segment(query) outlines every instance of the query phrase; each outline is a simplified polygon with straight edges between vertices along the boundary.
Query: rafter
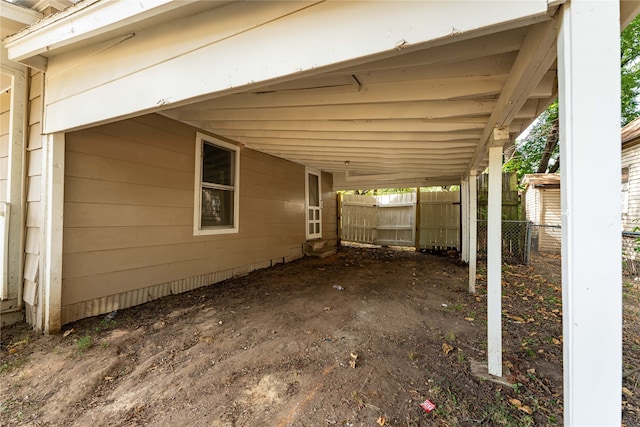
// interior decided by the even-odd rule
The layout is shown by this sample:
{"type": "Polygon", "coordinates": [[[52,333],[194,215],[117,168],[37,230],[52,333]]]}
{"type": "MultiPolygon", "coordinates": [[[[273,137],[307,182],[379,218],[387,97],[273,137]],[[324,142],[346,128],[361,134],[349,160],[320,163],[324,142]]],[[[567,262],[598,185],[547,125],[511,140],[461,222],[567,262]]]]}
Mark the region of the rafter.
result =
{"type": "Polygon", "coordinates": [[[523,117],[521,110],[526,107],[528,96],[540,82],[556,59],[556,29],[557,23],[555,19],[534,26],[530,29],[514,64],[510,77],[505,86],[487,123],[470,167],[469,171],[477,169],[486,156],[489,137],[495,127],[507,125],[516,117],[523,117]]]}

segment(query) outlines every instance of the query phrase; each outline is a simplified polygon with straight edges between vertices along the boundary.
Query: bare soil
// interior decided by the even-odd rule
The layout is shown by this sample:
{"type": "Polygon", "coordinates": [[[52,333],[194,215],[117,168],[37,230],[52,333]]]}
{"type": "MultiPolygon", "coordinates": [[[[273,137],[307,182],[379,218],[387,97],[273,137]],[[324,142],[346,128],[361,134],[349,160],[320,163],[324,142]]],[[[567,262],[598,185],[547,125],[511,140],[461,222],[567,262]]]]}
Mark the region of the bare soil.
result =
{"type": "MultiPolygon", "coordinates": [[[[117,312],[113,318],[102,316],[67,324],[59,336],[38,336],[24,324],[2,329],[0,371],[0,423],[4,426],[24,425],[43,426],[176,426],[391,426],[562,425],[562,344],[560,258],[555,256],[535,257],[530,266],[504,266],[504,358],[511,387],[480,379],[471,373],[471,361],[486,361],[486,289],[481,269],[476,296],[467,292],[467,268],[455,258],[386,248],[341,247],[336,255],[324,259],[308,258],[117,312]],[[437,407],[428,413],[418,405],[428,399],[437,407]]],[[[631,355],[625,366],[630,369],[640,358],[639,329],[633,309],[625,312],[625,352],[631,355]]],[[[630,395],[625,395],[623,412],[627,425],[639,425],[636,373],[624,379],[630,395]]],[[[632,281],[624,289],[637,300],[637,289],[632,281]]]]}

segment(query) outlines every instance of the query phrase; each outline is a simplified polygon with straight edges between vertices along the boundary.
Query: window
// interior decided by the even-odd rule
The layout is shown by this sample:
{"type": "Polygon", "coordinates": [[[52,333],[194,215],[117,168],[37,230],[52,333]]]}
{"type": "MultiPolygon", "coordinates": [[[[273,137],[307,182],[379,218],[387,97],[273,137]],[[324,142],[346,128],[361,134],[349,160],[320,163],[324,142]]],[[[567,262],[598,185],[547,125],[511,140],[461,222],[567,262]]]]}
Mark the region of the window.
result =
{"type": "Polygon", "coordinates": [[[238,147],[203,134],[198,133],[196,140],[196,151],[194,209],[194,234],[199,235],[233,233],[238,233],[238,209],[239,191],[238,187],[239,173],[239,154],[238,147]]]}

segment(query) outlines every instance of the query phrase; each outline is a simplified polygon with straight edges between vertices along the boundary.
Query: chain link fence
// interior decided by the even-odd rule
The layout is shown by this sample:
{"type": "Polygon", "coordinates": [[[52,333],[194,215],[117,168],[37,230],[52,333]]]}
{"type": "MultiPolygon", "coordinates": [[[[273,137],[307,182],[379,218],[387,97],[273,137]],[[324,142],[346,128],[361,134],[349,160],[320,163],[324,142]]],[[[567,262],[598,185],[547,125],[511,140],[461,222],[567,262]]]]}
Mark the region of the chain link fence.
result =
{"type": "MultiPolygon", "coordinates": [[[[502,220],[502,254],[503,262],[510,264],[528,264],[531,253],[561,254],[562,229],[560,225],[534,224],[528,221],[512,221],[502,220]]],[[[640,276],[640,232],[632,232],[622,231],[622,267],[625,274],[636,276],[640,276]]],[[[478,259],[486,259],[487,253],[487,220],[478,220],[477,224],[478,240],[478,259]]]]}
{"type": "Polygon", "coordinates": [[[531,232],[531,251],[539,253],[556,254],[561,254],[561,249],[562,231],[560,225],[538,224],[530,224],[531,232]]]}
{"type": "MultiPolygon", "coordinates": [[[[528,264],[530,251],[531,238],[530,229],[531,223],[527,221],[502,220],[502,258],[503,262],[511,264],[528,264]]],[[[477,220],[478,247],[478,259],[486,259],[487,255],[487,220],[477,220]]]]}
{"type": "Polygon", "coordinates": [[[635,276],[640,275],[640,232],[630,232],[622,231],[622,265],[624,273],[635,276]]]}

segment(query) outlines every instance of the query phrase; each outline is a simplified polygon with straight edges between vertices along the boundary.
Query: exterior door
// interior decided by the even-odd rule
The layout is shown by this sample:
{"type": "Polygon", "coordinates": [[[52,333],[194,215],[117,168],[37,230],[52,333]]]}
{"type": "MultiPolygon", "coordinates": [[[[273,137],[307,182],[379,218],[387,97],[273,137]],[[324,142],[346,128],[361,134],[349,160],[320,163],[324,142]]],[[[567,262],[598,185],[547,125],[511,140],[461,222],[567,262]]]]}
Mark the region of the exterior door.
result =
{"type": "Polygon", "coordinates": [[[316,239],[322,237],[322,225],[321,221],[322,215],[321,186],[320,173],[312,170],[307,170],[306,177],[306,221],[307,225],[306,230],[306,235],[307,239],[316,239]]]}

